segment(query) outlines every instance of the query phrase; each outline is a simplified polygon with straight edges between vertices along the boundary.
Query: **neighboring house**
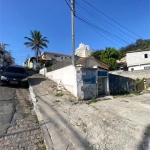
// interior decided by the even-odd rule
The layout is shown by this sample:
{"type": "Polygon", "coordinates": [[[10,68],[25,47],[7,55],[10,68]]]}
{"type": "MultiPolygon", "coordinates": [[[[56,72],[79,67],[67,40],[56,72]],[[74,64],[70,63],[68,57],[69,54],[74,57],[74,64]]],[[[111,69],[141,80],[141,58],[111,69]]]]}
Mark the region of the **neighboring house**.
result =
{"type": "Polygon", "coordinates": [[[82,42],[77,49],[75,51],[75,55],[81,57],[87,57],[91,55],[91,53],[90,49],[88,45],[84,45],[82,42]]]}
{"type": "Polygon", "coordinates": [[[108,68],[110,67],[106,64],[96,59],[92,56],[88,56],[90,57],[79,58],[76,62],[76,66],[80,67],[89,68],[100,68],[106,70],[110,69],[108,68]]]}
{"type": "Polygon", "coordinates": [[[40,63],[37,63],[36,58],[35,57],[31,57],[27,59],[23,64],[23,66],[28,68],[36,70],[39,66],[40,68],[40,63]]]}
{"type": "Polygon", "coordinates": [[[145,49],[147,50],[140,50],[132,51],[127,53],[126,56],[128,71],[139,70],[145,70],[150,69],[150,49],[145,49]]]}
{"type": "Polygon", "coordinates": [[[62,61],[66,59],[71,59],[71,55],[57,53],[51,52],[43,52],[40,57],[42,60],[50,60],[58,62],[58,61],[62,61]]]}
{"type": "MultiPolygon", "coordinates": [[[[109,66],[100,61],[96,60],[94,57],[90,56],[91,57],[80,58],[77,60],[76,61],[76,66],[71,65],[55,70],[49,72],[49,71],[45,74],[46,76],[47,77],[62,85],[76,97],[79,99],[89,99],[105,95],[109,95],[109,83],[108,70],[109,66]]],[[[42,69],[41,72],[43,71],[42,69]]]]}
{"type": "Polygon", "coordinates": [[[121,59],[116,61],[118,64],[118,65],[117,69],[120,70],[126,70],[127,72],[128,68],[127,67],[126,56],[122,58],[121,59]]]}

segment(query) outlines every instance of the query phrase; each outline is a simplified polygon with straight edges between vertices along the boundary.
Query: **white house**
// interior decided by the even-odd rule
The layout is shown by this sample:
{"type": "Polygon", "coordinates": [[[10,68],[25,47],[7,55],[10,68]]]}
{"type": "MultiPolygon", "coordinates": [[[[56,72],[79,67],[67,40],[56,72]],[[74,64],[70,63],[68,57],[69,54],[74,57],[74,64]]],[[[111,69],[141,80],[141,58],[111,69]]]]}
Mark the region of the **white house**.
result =
{"type": "Polygon", "coordinates": [[[145,49],[147,50],[138,50],[129,52],[126,54],[127,66],[129,71],[138,70],[145,70],[150,69],[150,49],[145,49]]]}
{"type": "Polygon", "coordinates": [[[43,52],[40,57],[42,58],[40,59],[47,60],[58,61],[62,61],[66,59],[71,59],[71,55],[63,54],[52,52],[43,52]]]}
{"type": "Polygon", "coordinates": [[[75,55],[81,57],[87,57],[91,55],[91,52],[89,46],[82,43],[78,45],[80,46],[75,50],[75,55]]]}
{"type": "Polygon", "coordinates": [[[70,92],[78,99],[90,99],[96,97],[98,97],[104,95],[109,95],[109,85],[108,70],[109,66],[97,60],[93,57],[87,57],[85,58],[81,58],[76,61],[76,66],[74,66],[70,65],[53,71],[48,72],[44,75],[47,75],[45,76],[53,80],[58,83],[62,83],[65,88],[70,92]]]}

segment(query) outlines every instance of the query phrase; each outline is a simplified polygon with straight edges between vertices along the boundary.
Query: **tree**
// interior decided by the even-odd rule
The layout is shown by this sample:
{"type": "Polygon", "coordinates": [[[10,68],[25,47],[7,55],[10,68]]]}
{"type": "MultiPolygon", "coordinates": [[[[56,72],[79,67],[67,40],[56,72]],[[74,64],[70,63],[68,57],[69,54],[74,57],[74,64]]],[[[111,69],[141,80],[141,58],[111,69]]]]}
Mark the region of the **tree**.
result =
{"type": "Polygon", "coordinates": [[[40,31],[34,30],[35,31],[30,31],[31,38],[27,37],[23,37],[29,41],[24,43],[28,49],[28,47],[31,47],[35,52],[35,56],[38,62],[38,57],[40,53],[41,55],[41,50],[39,49],[44,49],[44,47],[48,48],[47,47],[46,43],[50,43],[49,42],[47,39],[47,37],[42,37],[42,33],[41,35],[40,31]]]}
{"type": "Polygon", "coordinates": [[[109,65],[110,66],[110,70],[114,70],[117,66],[118,65],[116,61],[118,59],[119,59],[120,56],[118,51],[114,48],[108,47],[106,47],[105,50],[101,50],[93,52],[92,55],[93,56],[103,62],[109,65]]]}
{"type": "Polygon", "coordinates": [[[143,50],[148,48],[149,50],[150,48],[150,39],[145,40],[141,39],[137,39],[135,43],[130,44],[124,47],[121,47],[119,50],[120,56],[121,58],[125,56],[127,52],[134,51],[138,50],[139,49],[143,50]]]}
{"type": "Polygon", "coordinates": [[[91,55],[97,59],[100,60],[100,58],[102,50],[95,50],[97,51],[93,51],[91,55]]]}
{"type": "Polygon", "coordinates": [[[110,70],[114,70],[117,66],[118,65],[116,61],[118,58],[119,60],[119,53],[115,48],[107,47],[106,46],[105,50],[103,50],[100,57],[101,61],[102,61],[110,66],[110,70]]]}

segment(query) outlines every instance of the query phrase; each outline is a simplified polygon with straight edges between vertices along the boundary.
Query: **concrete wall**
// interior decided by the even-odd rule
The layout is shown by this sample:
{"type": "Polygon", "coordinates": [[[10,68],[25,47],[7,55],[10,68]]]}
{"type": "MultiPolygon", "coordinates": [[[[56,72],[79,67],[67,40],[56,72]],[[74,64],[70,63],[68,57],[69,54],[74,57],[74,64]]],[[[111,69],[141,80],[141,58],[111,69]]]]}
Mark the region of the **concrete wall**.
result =
{"type": "Polygon", "coordinates": [[[47,71],[47,68],[44,68],[40,70],[39,73],[39,74],[44,75],[46,75],[47,71]]]}
{"type": "Polygon", "coordinates": [[[131,71],[124,71],[118,70],[116,71],[110,71],[109,73],[118,75],[131,78],[133,79],[137,79],[137,78],[141,79],[146,78],[150,78],[150,70],[145,70],[131,71]]]}
{"type": "MultiPolygon", "coordinates": [[[[107,73],[108,72],[101,69],[93,68],[87,68],[75,67],[71,65],[54,71],[48,72],[47,72],[45,76],[58,83],[60,83],[61,82],[67,90],[73,94],[76,98],[80,100],[85,99],[90,99],[98,96],[97,80],[98,78],[102,78],[104,81],[105,87],[104,85],[105,94],[109,94],[109,86],[107,73]],[[100,71],[101,74],[98,74],[98,71],[100,71]],[[105,73],[106,75],[103,74],[105,73]]],[[[39,72],[42,74],[44,73],[44,69],[43,69],[39,72]]]]}
{"type": "Polygon", "coordinates": [[[126,93],[132,91],[136,91],[136,85],[135,80],[134,80],[130,78],[117,75],[111,74],[109,74],[109,80],[110,94],[121,94],[126,93]]]}
{"type": "Polygon", "coordinates": [[[54,71],[48,72],[46,73],[46,77],[47,77],[53,80],[58,83],[61,82],[63,83],[64,87],[76,97],[77,97],[77,81],[76,68],[73,66],[72,65],[65,67],[54,71]]]}

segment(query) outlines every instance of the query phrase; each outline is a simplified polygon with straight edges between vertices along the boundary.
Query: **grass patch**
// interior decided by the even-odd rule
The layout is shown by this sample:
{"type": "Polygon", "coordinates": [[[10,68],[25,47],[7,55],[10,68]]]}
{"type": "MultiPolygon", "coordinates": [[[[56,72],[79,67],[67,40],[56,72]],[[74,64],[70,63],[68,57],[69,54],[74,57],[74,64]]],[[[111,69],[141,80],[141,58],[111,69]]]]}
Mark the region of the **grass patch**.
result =
{"type": "Polygon", "coordinates": [[[140,93],[136,91],[131,91],[131,92],[124,94],[119,94],[113,95],[113,99],[114,98],[122,97],[121,98],[127,97],[131,97],[135,96],[140,95],[140,93]]]}
{"type": "Polygon", "coordinates": [[[60,102],[60,100],[55,100],[55,102],[60,102]]]}
{"type": "Polygon", "coordinates": [[[54,96],[63,96],[65,94],[61,93],[58,93],[54,96]]]}
{"type": "Polygon", "coordinates": [[[33,107],[33,103],[32,102],[27,100],[26,103],[27,106],[29,107],[33,107]]]}
{"type": "Polygon", "coordinates": [[[73,102],[73,100],[71,99],[68,100],[71,102],[73,102]]]}
{"type": "Polygon", "coordinates": [[[95,99],[97,98],[92,98],[91,100],[86,103],[88,104],[95,103],[95,102],[107,100],[112,100],[109,98],[103,98],[95,99]]]}
{"type": "Polygon", "coordinates": [[[38,149],[36,150],[46,150],[46,147],[44,143],[44,140],[42,138],[36,143],[38,147],[38,149]]]}
{"type": "Polygon", "coordinates": [[[89,100],[87,104],[89,104],[97,102],[96,98],[92,98],[90,101],[89,100]]]}

